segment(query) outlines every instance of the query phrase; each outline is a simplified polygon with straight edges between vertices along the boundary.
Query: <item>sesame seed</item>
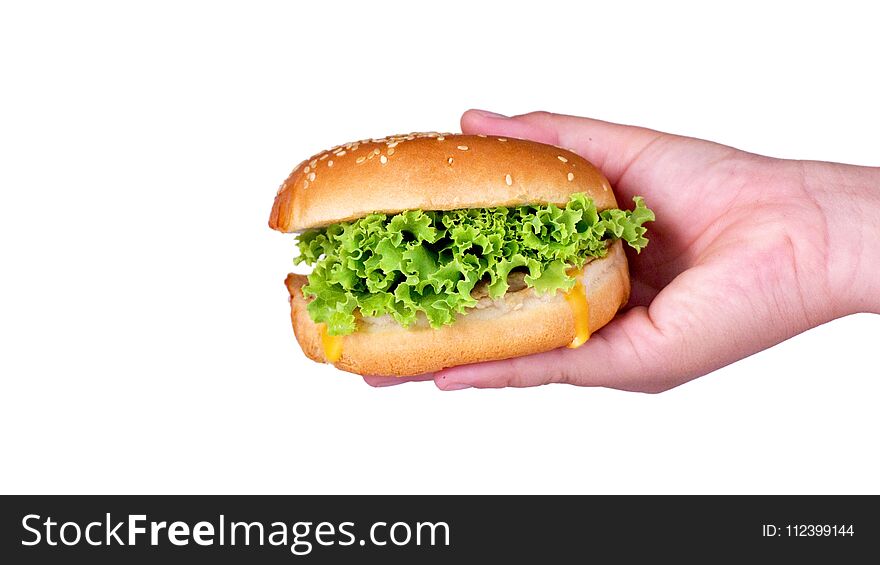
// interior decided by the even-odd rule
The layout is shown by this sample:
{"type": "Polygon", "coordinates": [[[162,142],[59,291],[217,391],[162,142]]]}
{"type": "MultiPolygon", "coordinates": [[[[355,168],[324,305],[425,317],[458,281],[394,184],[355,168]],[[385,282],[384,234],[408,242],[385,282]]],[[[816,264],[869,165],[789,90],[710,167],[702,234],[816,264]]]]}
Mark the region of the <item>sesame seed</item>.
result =
{"type": "Polygon", "coordinates": [[[387,155],[390,156],[394,154],[395,150],[393,147],[390,147],[387,151],[387,155]]]}
{"type": "Polygon", "coordinates": [[[373,150],[373,154],[377,154],[376,155],[380,154],[380,150],[377,148],[373,150]]]}
{"type": "Polygon", "coordinates": [[[468,146],[463,145],[459,145],[458,147],[457,145],[457,149],[464,151],[466,151],[469,149],[468,146]]]}
{"type": "Polygon", "coordinates": [[[313,168],[315,168],[317,164],[317,159],[313,159],[310,163],[310,166],[313,168]]]}
{"type": "Polygon", "coordinates": [[[303,171],[303,172],[307,174],[310,170],[310,166],[306,166],[303,171]]]}
{"type": "Polygon", "coordinates": [[[363,156],[356,158],[356,163],[359,164],[363,163],[366,159],[367,158],[363,156]]]}
{"type": "Polygon", "coordinates": [[[347,151],[343,150],[337,153],[338,158],[339,157],[343,156],[347,153],[345,152],[347,151]]]}
{"type": "Polygon", "coordinates": [[[477,134],[477,137],[484,138],[488,137],[484,134],[477,134]]]}
{"type": "Polygon", "coordinates": [[[303,183],[303,189],[307,189],[309,185],[309,181],[308,180],[304,180],[303,183]]]}
{"type": "Polygon", "coordinates": [[[389,148],[392,148],[396,147],[399,143],[399,141],[393,141],[387,144],[388,149],[389,148]]]}
{"type": "Polygon", "coordinates": [[[388,158],[384,155],[381,155],[380,158],[380,162],[383,164],[387,163],[388,158]]]}
{"type": "Polygon", "coordinates": [[[567,176],[567,178],[569,182],[573,181],[574,178],[574,174],[571,172],[569,172],[567,176]]]}
{"type": "Polygon", "coordinates": [[[511,186],[513,181],[512,182],[512,178],[510,174],[507,174],[505,177],[505,181],[508,186],[511,186]]]}
{"type": "Polygon", "coordinates": [[[441,135],[436,138],[438,142],[439,141],[444,141],[445,139],[445,137],[441,135]]]}
{"type": "Polygon", "coordinates": [[[414,140],[415,138],[415,136],[413,135],[408,135],[404,138],[407,140],[414,140]]]}
{"type": "Polygon", "coordinates": [[[325,153],[318,159],[320,160],[324,160],[328,158],[329,156],[329,154],[325,153]]]}
{"type": "Polygon", "coordinates": [[[500,142],[505,142],[508,140],[505,138],[498,138],[496,139],[500,142]]]}
{"type": "Polygon", "coordinates": [[[332,161],[334,160],[329,160],[327,164],[328,168],[332,168],[334,162],[332,161]]]}
{"type": "Polygon", "coordinates": [[[567,159],[561,155],[558,155],[557,157],[561,162],[566,163],[568,162],[568,159],[567,159]]]}
{"type": "Polygon", "coordinates": [[[316,176],[315,172],[311,172],[310,174],[309,172],[308,179],[310,181],[314,181],[316,177],[316,176]]]}
{"type": "Polygon", "coordinates": [[[454,160],[453,157],[449,157],[447,160],[448,164],[451,165],[452,165],[454,160]]]}

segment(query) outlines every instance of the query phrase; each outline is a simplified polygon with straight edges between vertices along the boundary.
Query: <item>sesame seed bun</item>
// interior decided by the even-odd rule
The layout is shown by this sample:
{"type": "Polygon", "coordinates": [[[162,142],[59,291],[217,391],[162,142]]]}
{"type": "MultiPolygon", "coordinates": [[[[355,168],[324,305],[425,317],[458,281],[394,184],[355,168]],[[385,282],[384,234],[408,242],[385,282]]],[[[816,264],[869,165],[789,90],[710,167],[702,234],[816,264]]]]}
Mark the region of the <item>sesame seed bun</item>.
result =
{"type": "Polygon", "coordinates": [[[349,143],[318,154],[299,164],[281,186],[275,199],[269,222],[271,228],[284,232],[294,232],[359,218],[374,212],[393,213],[411,209],[443,210],[536,204],[567,204],[572,193],[583,192],[592,198],[599,210],[618,207],[607,179],[590,163],[571,151],[540,143],[503,137],[428,133],[404,135],[349,143]]]}
{"type": "MultiPolygon", "coordinates": [[[[339,369],[363,375],[408,376],[434,372],[446,367],[532,354],[565,346],[571,343],[576,333],[575,317],[563,293],[538,297],[530,287],[517,292],[509,293],[479,309],[473,309],[457,318],[453,324],[433,329],[423,322],[407,328],[379,319],[360,319],[355,333],[343,337],[341,357],[334,365],[339,369]]],[[[621,242],[617,241],[610,248],[606,257],[592,261],[583,268],[582,280],[589,306],[589,328],[594,332],[611,320],[628,299],[630,284],[627,263],[621,242]]],[[[319,327],[309,317],[301,287],[308,282],[306,276],[290,274],[285,281],[290,294],[291,318],[296,337],[305,355],[314,361],[326,362],[319,327]]]]}

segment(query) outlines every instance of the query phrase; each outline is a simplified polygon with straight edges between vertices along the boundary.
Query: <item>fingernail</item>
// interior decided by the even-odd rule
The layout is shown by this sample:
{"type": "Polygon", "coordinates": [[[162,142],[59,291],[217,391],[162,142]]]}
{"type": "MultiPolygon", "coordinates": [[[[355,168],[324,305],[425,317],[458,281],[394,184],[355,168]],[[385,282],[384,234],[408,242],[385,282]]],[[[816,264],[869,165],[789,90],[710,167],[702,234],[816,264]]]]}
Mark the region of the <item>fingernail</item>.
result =
{"type": "Polygon", "coordinates": [[[472,388],[471,385],[463,383],[453,383],[444,385],[443,390],[446,391],[452,391],[461,390],[465,389],[472,388]]]}
{"type": "Polygon", "coordinates": [[[482,117],[496,119],[505,119],[509,117],[501,114],[485,110],[475,109],[473,111],[480,115],[482,117]]]}

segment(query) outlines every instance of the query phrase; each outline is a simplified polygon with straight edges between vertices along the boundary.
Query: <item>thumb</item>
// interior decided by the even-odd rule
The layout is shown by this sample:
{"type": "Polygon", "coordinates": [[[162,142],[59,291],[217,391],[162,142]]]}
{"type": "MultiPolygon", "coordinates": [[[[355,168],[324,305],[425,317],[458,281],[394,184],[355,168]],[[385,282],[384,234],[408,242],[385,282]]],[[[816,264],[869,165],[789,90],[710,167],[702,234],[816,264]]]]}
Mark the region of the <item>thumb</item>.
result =
{"type": "MultiPolygon", "coordinates": [[[[648,307],[640,306],[631,309],[608,324],[577,349],[560,349],[524,357],[445,369],[435,374],[434,381],[440,389],[523,387],[558,382],[584,386],[599,386],[641,392],[662,392],[776,344],[808,328],[811,324],[806,319],[798,324],[781,324],[778,318],[794,306],[786,304],[775,295],[764,305],[759,292],[731,290],[730,272],[740,277],[736,284],[744,284],[746,267],[755,258],[746,256],[692,268],[680,275],[662,290],[648,307]]],[[[753,272],[756,282],[765,275],[753,272]]],[[[748,288],[759,288],[757,283],[748,288]]]]}
{"type": "Polygon", "coordinates": [[[678,348],[676,342],[653,324],[646,307],[635,307],[614,320],[577,349],[562,348],[529,356],[448,368],[435,374],[434,381],[441,390],[458,390],[471,387],[479,388],[526,387],[552,383],[564,383],[582,386],[600,386],[633,391],[656,392],[667,390],[697,376],[689,371],[670,354],[678,348]]]}
{"type": "Polygon", "coordinates": [[[617,185],[625,173],[647,147],[662,139],[673,140],[676,136],[645,128],[617,124],[594,119],[571,116],[541,111],[510,117],[483,110],[468,110],[462,115],[461,126],[463,133],[474,134],[500,135],[532,140],[566,148],[580,154],[599,168],[613,185],[617,185]]]}

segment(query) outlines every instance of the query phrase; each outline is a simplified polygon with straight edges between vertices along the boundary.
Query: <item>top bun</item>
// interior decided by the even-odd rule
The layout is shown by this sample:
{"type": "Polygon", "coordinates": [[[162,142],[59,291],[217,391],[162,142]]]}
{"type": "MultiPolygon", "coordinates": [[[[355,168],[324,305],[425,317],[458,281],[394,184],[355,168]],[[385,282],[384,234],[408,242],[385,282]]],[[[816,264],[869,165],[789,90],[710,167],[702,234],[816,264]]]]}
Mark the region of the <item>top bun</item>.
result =
{"type": "Polygon", "coordinates": [[[409,209],[444,210],[537,204],[567,204],[571,194],[581,192],[592,198],[599,210],[618,207],[609,182],[591,163],[571,151],[537,142],[494,136],[423,133],[414,133],[348,143],[318,154],[298,165],[280,187],[274,202],[269,223],[271,228],[284,232],[295,232],[359,218],[372,213],[395,213],[409,209]]]}

